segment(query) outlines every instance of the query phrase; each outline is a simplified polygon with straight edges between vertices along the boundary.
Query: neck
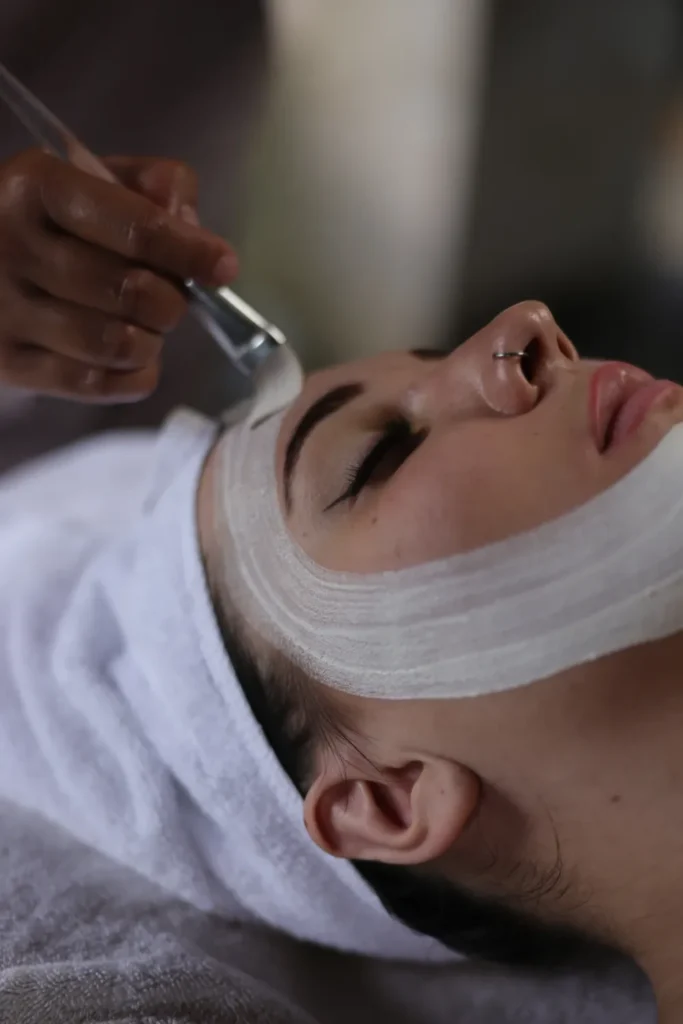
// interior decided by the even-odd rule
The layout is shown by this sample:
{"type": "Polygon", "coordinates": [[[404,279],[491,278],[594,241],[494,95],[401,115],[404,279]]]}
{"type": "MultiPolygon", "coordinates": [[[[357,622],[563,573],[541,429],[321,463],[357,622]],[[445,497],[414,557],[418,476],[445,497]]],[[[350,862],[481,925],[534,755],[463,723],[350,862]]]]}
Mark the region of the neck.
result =
{"type": "Polygon", "coordinates": [[[577,922],[591,931],[604,921],[603,939],[630,953],[647,975],[654,990],[662,1024],[683,1024],[683,815],[683,761],[681,737],[683,730],[683,633],[666,640],[628,650],[615,662],[617,682],[610,705],[620,740],[607,759],[592,766],[601,783],[594,791],[588,786],[582,787],[575,811],[596,824],[582,836],[583,848],[573,853],[564,842],[567,862],[583,866],[578,879],[591,895],[585,921],[577,922]],[[619,800],[604,807],[604,795],[607,790],[619,795],[619,800]]]}
{"type": "MultiPolygon", "coordinates": [[[[660,848],[650,847],[646,852],[647,856],[639,857],[640,850],[636,841],[631,851],[637,871],[633,872],[625,887],[623,913],[614,915],[614,919],[622,922],[619,930],[622,948],[630,950],[650,981],[657,1001],[660,1024],[683,1024],[683,875],[680,869],[683,858],[683,837],[677,829],[662,829],[659,834],[660,848]]],[[[665,811],[672,821],[681,814],[671,804],[665,811]]],[[[644,830],[649,826],[643,821],[644,830]]],[[[653,836],[658,834],[653,827],[653,836]]]]}
{"type": "MultiPolygon", "coordinates": [[[[683,835],[678,827],[680,812],[660,789],[661,805],[658,813],[668,818],[669,826],[657,830],[654,823],[642,822],[643,830],[658,838],[658,842],[649,843],[644,851],[635,838],[630,849],[635,870],[625,875],[621,907],[616,906],[612,919],[619,922],[618,934],[621,947],[630,951],[649,979],[657,1001],[660,1024],[683,1024],[683,875],[679,869],[683,859],[683,835]]],[[[678,789],[680,798],[680,786],[673,785],[671,789],[678,789]]]]}
{"type": "Polygon", "coordinates": [[[683,998],[678,997],[674,1002],[664,1005],[658,999],[658,1019],[661,1024],[681,1024],[683,1021],[683,998]]]}
{"type": "Polygon", "coordinates": [[[639,958],[642,965],[653,987],[658,1009],[658,1021],[662,1024],[683,1024],[683,916],[679,916],[670,928],[660,928],[657,941],[653,943],[652,949],[639,958]]]}

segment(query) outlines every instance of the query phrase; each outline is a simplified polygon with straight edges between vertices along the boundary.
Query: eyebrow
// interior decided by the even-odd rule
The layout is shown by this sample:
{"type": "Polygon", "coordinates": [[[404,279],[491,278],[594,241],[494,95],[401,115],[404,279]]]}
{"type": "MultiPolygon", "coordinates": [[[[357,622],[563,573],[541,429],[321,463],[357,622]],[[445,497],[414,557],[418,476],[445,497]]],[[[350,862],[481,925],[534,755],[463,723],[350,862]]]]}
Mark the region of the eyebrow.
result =
{"type": "Polygon", "coordinates": [[[355,382],[336,387],[327,392],[311,405],[299,422],[288,443],[285,454],[283,474],[285,505],[288,511],[291,505],[291,482],[294,469],[299,459],[304,442],[316,426],[363,393],[365,389],[361,383],[355,382]]]}
{"type": "MultiPolygon", "coordinates": [[[[288,512],[291,507],[291,485],[293,473],[300,456],[304,442],[315,427],[327,418],[364,393],[365,389],[364,385],[358,382],[354,382],[336,387],[328,391],[311,406],[300,420],[287,445],[284,459],[283,480],[285,507],[288,512]]],[[[421,360],[433,360],[445,358],[450,352],[440,348],[432,347],[411,349],[409,354],[421,360]]]]}
{"type": "Polygon", "coordinates": [[[451,352],[447,349],[436,347],[423,347],[409,350],[409,354],[419,359],[426,360],[438,360],[446,358],[451,352]]]}

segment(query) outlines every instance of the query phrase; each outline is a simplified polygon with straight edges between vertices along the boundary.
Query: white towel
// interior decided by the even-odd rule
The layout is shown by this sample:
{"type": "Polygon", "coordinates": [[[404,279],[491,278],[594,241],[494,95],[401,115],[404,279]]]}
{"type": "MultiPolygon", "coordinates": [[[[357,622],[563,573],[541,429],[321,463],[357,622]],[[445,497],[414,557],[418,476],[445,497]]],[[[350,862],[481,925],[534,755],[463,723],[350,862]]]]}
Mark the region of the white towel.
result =
{"type": "Polygon", "coordinates": [[[7,1024],[239,1024],[561,1024],[657,1024],[650,987],[630,964],[609,960],[555,972],[514,970],[467,962],[439,968],[358,960],[295,941],[250,923],[225,920],[168,897],[149,882],[83,846],[52,825],[0,801],[0,1023],[7,1024]]]}
{"type": "Polygon", "coordinates": [[[452,957],[441,946],[393,921],[350,864],[328,857],[314,846],[303,827],[302,800],[280,766],[251,713],[223,647],[204,578],[196,530],[195,501],[200,471],[215,434],[214,423],[187,413],[175,417],[160,435],[117,436],[90,441],[6,479],[0,489],[0,795],[67,828],[78,838],[149,877],[202,909],[232,911],[236,898],[246,914],[294,936],[344,950],[377,956],[425,961],[452,957]]]}

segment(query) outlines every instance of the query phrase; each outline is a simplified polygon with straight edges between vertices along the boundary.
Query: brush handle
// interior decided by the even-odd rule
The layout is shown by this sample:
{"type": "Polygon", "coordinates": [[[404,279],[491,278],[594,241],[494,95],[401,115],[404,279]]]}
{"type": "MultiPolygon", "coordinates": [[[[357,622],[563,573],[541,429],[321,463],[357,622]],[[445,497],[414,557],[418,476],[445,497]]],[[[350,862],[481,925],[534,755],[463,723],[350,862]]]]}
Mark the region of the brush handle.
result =
{"type": "MultiPolygon", "coordinates": [[[[243,374],[250,377],[267,357],[274,345],[282,344],[285,339],[278,329],[264,320],[260,315],[228,288],[213,289],[202,286],[191,280],[186,280],[184,286],[190,301],[190,311],[220,346],[235,367],[243,374]]],[[[57,150],[51,146],[54,153],[86,172],[111,183],[120,183],[106,165],[64,129],[64,146],[57,150]]]]}
{"type": "MultiPolygon", "coordinates": [[[[255,373],[273,349],[284,342],[284,336],[228,288],[214,289],[203,287],[190,280],[184,283],[193,315],[211,334],[238,370],[249,377],[255,373]]],[[[97,157],[86,148],[44,104],[0,63],[0,97],[23,124],[36,141],[54,155],[93,176],[110,183],[121,184],[114,173],[97,157]]]]}

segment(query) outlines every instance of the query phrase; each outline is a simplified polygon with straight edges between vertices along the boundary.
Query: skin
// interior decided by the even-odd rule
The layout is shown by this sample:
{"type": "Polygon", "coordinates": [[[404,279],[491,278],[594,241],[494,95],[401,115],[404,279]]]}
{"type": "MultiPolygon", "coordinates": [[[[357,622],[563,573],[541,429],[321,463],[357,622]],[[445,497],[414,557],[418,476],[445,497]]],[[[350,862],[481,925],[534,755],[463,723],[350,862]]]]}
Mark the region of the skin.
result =
{"type": "MultiPolygon", "coordinates": [[[[680,739],[683,722],[683,638],[636,647],[514,691],[466,700],[389,702],[328,694],[353,727],[350,743],[318,752],[317,776],[305,800],[305,821],[313,839],[332,855],[420,866],[556,921],[569,922],[632,953],[653,980],[663,1021],[678,1020],[683,1010],[682,949],[683,889],[679,867],[683,849],[683,746],[680,739]]],[[[276,470],[283,510],[293,536],[308,554],[327,567],[362,572],[398,568],[478,547],[558,516],[610,486],[641,461],[683,416],[683,391],[674,390],[652,408],[637,432],[612,449],[598,450],[588,417],[590,381],[599,364],[582,362],[544,305],[526,302],[505,312],[445,359],[437,361],[396,352],[313,375],[284,420],[279,439],[276,470]],[[365,454],[386,421],[400,411],[425,439],[395,459],[354,498],[335,502],[348,486],[348,470],[365,454]],[[301,416],[328,388],[360,380],[367,391],[315,428],[299,452],[287,506],[282,482],[285,448],[301,416]],[[493,361],[493,351],[522,349],[534,340],[535,356],[531,382],[516,361],[493,361]]]]}
{"type": "Polygon", "coordinates": [[[197,184],[195,174],[181,162],[122,157],[105,161],[122,183],[117,186],[98,179],[39,150],[31,150],[0,166],[0,383],[47,394],[95,402],[135,401],[152,393],[158,381],[163,335],[177,325],[188,307],[179,282],[190,277],[205,285],[229,285],[237,270],[236,256],[225,242],[199,227],[195,211],[197,184]]]}
{"type": "Polygon", "coordinates": [[[599,364],[581,361],[545,306],[528,301],[506,311],[447,358],[422,360],[405,353],[393,353],[338,367],[312,376],[285,418],[279,440],[277,474],[282,499],[283,453],[294,426],[316,398],[333,386],[361,380],[367,392],[317,426],[303,446],[292,480],[292,499],[287,521],[293,536],[316,561],[329,568],[363,572],[401,568],[481,546],[559,516],[612,485],[646,456],[670,427],[669,410],[650,417],[630,443],[601,454],[597,449],[588,418],[590,380],[599,364]],[[429,432],[422,444],[389,478],[369,485],[356,498],[324,511],[344,491],[349,469],[361,459],[390,416],[404,413],[414,430],[429,432]],[[522,349],[534,339],[538,347],[529,383],[518,360],[493,361],[494,351],[522,349]]]}

